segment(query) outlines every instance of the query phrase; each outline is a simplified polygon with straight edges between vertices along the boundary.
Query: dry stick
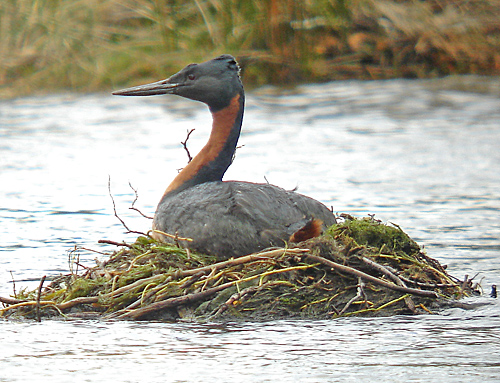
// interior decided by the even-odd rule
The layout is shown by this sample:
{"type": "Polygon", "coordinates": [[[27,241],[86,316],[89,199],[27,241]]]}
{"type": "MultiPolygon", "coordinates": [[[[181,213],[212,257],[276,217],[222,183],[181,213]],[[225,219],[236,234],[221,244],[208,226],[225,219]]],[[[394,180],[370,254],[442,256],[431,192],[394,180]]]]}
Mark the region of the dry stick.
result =
{"type": "Polygon", "coordinates": [[[409,293],[417,295],[432,297],[437,298],[438,294],[434,291],[422,290],[399,286],[392,283],[387,282],[380,279],[372,276],[363,272],[350,267],[339,264],[319,256],[309,254],[305,254],[305,258],[317,262],[321,263],[326,266],[363,278],[369,281],[387,288],[397,291],[409,293]]]}
{"type": "Polygon", "coordinates": [[[98,240],[98,243],[108,244],[118,246],[124,246],[129,248],[133,248],[134,247],[124,242],[121,243],[109,240],[107,240],[101,239],[103,240],[98,240]]]}
{"type": "MultiPolygon", "coordinates": [[[[9,306],[2,309],[0,309],[0,313],[4,313],[10,310],[16,309],[22,307],[30,306],[34,306],[38,305],[36,300],[33,301],[23,301],[18,303],[12,304],[9,306]]],[[[39,304],[42,305],[54,305],[57,304],[53,301],[40,301],[39,304]]],[[[6,298],[2,298],[2,300],[4,299],[6,298]]]]}
{"type": "MultiPolygon", "coordinates": [[[[0,302],[11,305],[3,309],[0,309],[1,312],[25,306],[41,305],[51,305],[62,311],[81,304],[90,304],[99,302],[99,297],[78,297],[66,302],[57,304],[55,301],[28,301],[10,298],[0,297],[0,302]]],[[[144,283],[147,283],[156,279],[160,279],[165,275],[157,275],[149,278],[142,279],[131,284],[118,289],[110,293],[102,295],[102,298],[105,298],[117,295],[137,287],[144,283]]]]}
{"type": "MultiPolygon", "coordinates": [[[[232,305],[236,302],[243,299],[246,295],[250,294],[255,293],[261,290],[272,286],[277,285],[276,281],[271,281],[258,286],[251,286],[240,291],[234,294],[224,303],[220,306],[212,317],[216,317],[224,312],[232,305]]],[[[281,280],[277,282],[282,282],[281,280]]],[[[277,283],[280,284],[282,283],[277,283]]]]}
{"type": "Polygon", "coordinates": [[[11,305],[23,303],[27,302],[27,300],[17,299],[18,298],[1,297],[0,295],[0,302],[6,304],[11,305]]]}
{"type": "Polygon", "coordinates": [[[46,278],[45,274],[41,279],[38,287],[36,303],[36,316],[37,322],[41,322],[40,311],[40,306],[41,292],[43,285],[44,282],[46,278]]]}
{"type": "Polygon", "coordinates": [[[206,266],[194,269],[188,270],[180,270],[172,274],[173,278],[177,279],[181,277],[190,276],[196,274],[200,272],[210,272],[215,269],[216,270],[227,267],[231,267],[237,265],[267,258],[272,258],[281,256],[285,253],[294,254],[302,254],[309,251],[308,249],[288,249],[280,248],[259,253],[255,253],[237,258],[231,259],[206,266]]]}
{"type": "Polygon", "coordinates": [[[4,298],[0,296],[0,301],[10,304],[7,308],[0,309],[0,313],[3,313],[7,311],[22,307],[31,306],[52,306],[58,310],[61,311],[65,310],[77,305],[82,304],[86,304],[97,303],[99,298],[97,297],[80,297],[64,303],[58,304],[53,301],[22,301],[4,298]]]}
{"type": "Polygon", "coordinates": [[[401,272],[396,270],[390,266],[386,265],[388,266],[383,266],[384,268],[392,273],[402,280],[403,282],[418,286],[425,288],[442,288],[458,287],[460,286],[456,283],[448,283],[450,284],[444,283],[427,283],[415,281],[408,278],[400,274],[401,272]]]}
{"type": "Polygon", "coordinates": [[[192,160],[192,157],[187,147],[187,141],[189,140],[190,136],[194,131],[196,129],[192,129],[187,131],[187,136],[184,142],[181,142],[181,143],[187,154],[188,158],[188,162],[189,164],[192,160]]]}
{"type": "Polygon", "coordinates": [[[356,315],[369,312],[376,312],[384,309],[385,308],[390,306],[400,301],[405,299],[409,294],[405,294],[405,295],[399,297],[376,308],[369,308],[361,310],[345,313],[344,316],[349,316],[356,315]]]}
{"type": "Polygon", "coordinates": [[[139,319],[144,316],[151,313],[161,310],[187,304],[199,300],[212,295],[233,285],[239,281],[232,281],[206,290],[198,293],[190,294],[172,298],[162,301],[153,303],[143,308],[137,309],[133,311],[127,312],[117,317],[119,319],[139,319]]]}
{"type": "Polygon", "coordinates": [[[138,198],[138,194],[137,190],[133,187],[131,183],[129,181],[129,184],[130,188],[134,191],[135,195],[135,198],[133,202],[132,201],[132,205],[129,209],[137,212],[142,216],[145,218],[149,219],[153,219],[153,217],[150,217],[141,212],[138,208],[135,207],[135,203],[137,202],[138,198]]]}
{"type": "Polygon", "coordinates": [[[112,201],[114,213],[115,216],[121,223],[127,231],[127,235],[129,233],[139,234],[140,235],[146,236],[148,235],[142,232],[130,230],[123,220],[118,216],[116,209],[116,205],[113,197],[111,191],[111,178],[112,177],[108,176],[108,190],[110,197],[112,201]]]}
{"type": "Polygon", "coordinates": [[[426,283],[422,282],[414,281],[402,275],[398,275],[399,278],[404,282],[418,286],[425,288],[443,288],[458,287],[459,285],[455,283],[451,284],[437,283],[426,283]]]}
{"type": "MultiPolygon", "coordinates": [[[[147,299],[153,295],[158,291],[158,285],[157,288],[149,290],[145,296],[144,293],[144,289],[140,297],[138,298],[133,302],[124,308],[106,315],[105,319],[112,319],[117,317],[131,310],[136,308],[142,304],[145,299],[147,299]]],[[[167,277],[161,284],[161,289],[165,287],[165,283],[169,283],[172,279],[171,277],[167,277]]],[[[146,289],[150,284],[149,284],[144,288],[146,289]]]]}
{"type": "Polygon", "coordinates": [[[464,295],[464,292],[469,283],[468,275],[466,274],[462,283],[460,287],[460,291],[459,293],[461,297],[464,295]]]}
{"type": "Polygon", "coordinates": [[[13,274],[13,273],[11,270],[9,271],[12,279],[13,287],[13,294],[14,298],[17,298],[16,288],[15,281],[13,274]]]}
{"type": "Polygon", "coordinates": [[[454,283],[454,281],[450,278],[454,278],[453,277],[444,273],[443,271],[439,270],[431,265],[432,264],[422,262],[414,259],[408,256],[390,256],[386,254],[385,254],[380,253],[379,256],[392,259],[397,259],[395,260],[401,259],[412,262],[414,264],[421,267],[430,269],[441,276],[446,280],[451,281],[449,282],[454,283]]]}
{"type": "Polygon", "coordinates": [[[213,316],[215,317],[218,316],[224,312],[232,305],[236,302],[240,300],[244,295],[256,292],[265,286],[267,287],[267,282],[266,284],[259,286],[251,286],[242,290],[239,292],[233,294],[226,302],[219,306],[219,307],[213,316]]]}
{"type": "Polygon", "coordinates": [[[344,307],[338,314],[340,316],[345,313],[352,303],[359,299],[363,298],[364,294],[364,293],[363,289],[365,285],[361,277],[358,277],[357,294],[349,301],[348,301],[344,307]]]}
{"type": "Polygon", "coordinates": [[[56,307],[62,311],[81,304],[88,304],[97,303],[99,299],[99,297],[79,297],[63,303],[57,304],[55,304],[55,308],[56,307]]]}
{"type": "MultiPolygon", "coordinates": [[[[401,278],[390,271],[390,270],[383,266],[365,257],[361,257],[362,261],[391,279],[399,286],[407,288],[406,284],[400,279],[401,278]]],[[[409,296],[405,298],[405,302],[409,310],[413,313],[417,313],[415,305],[412,299],[409,296]]]]}
{"type": "Polygon", "coordinates": [[[188,238],[180,237],[176,234],[177,235],[174,235],[158,230],[155,229],[151,231],[154,233],[160,234],[175,240],[176,241],[178,240],[192,242],[193,240],[194,239],[188,238]]]}
{"type": "MultiPolygon", "coordinates": [[[[78,247],[78,249],[88,251],[90,252],[99,254],[107,256],[110,254],[108,253],[103,252],[88,248],[82,247],[78,247]]],[[[89,267],[84,266],[79,263],[78,264],[78,265],[83,267],[87,269],[89,267]]]]}

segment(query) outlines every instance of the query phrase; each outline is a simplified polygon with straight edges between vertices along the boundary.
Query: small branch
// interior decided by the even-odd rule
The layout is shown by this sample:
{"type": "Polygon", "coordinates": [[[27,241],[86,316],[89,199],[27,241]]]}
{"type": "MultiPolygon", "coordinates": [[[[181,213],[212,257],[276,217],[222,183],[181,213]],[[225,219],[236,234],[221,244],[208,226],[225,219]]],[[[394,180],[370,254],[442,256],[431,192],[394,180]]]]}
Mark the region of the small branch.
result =
{"type": "Polygon", "coordinates": [[[54,305],[56,307],[62,311],[81,304],[88,304],[97,303],[99,299],[98,297],[94,296],[92,297],[79,297],[63,303],[54,305]]]}
{"type": "Polygon", "coordinates": [[[217,310],[210,318],[214,318],[220,315],[224,312],[230,307],[241,303],[241,301],[245,300],[245,297],[250,294],[254,294],[264,289],[271,288],[282,285],[287,281],[271,281],[257,286],[251,286],[244,289],[233,294],[226,302],[219,306],[217,310]]]}
{"type": "Polygon", "coordinates": [[[132,248],[132,246],[124,242],[121,243],[110,240],[100,239],[102,240],[98,240],[98,243],[108,244],[118,246],[122,246],[130,248],[132,248]]]}
{"type": "Polygon", "coordinates": [[[11,305],[23,303],[28,301],[27,300],[19,299],[15,298],[3,297],[0,296],[0,302],[6,304],[11,305]]]}
{"type": "Polygon", "coordinates": [[[161,234],[162,235],[172,239],[177,243],[178,240],[183,241],[191,242],[194,240],[190,238],[179,237],[178,235],[174,235],[158,230],[152,230],[153,233],[161,234]]]}
{"type": "Polygon", "coordinates": [[[237,283],[239,281],[231,281],[201,292],[184,295],[167,299],[166,300],[153,303],[142,308],[127,312],[117,317],[119,319],[132,319],[136,320],[154,312],[187,304],[208,297],[237,283]]]}
{"type": "Polygon", "coordinates": [[[193,133],[195,129],[192,129],[187,131],[187,136],[185,140],[186,141],[181,142],[181,143],[187,154],[188,158],[188,162],[189,164],[192,160],[192,157],[187,147],[187,143],[189,139],[191,134],[193,133]]]}
{"type": "Polygon", "coordinates": [[[110,197],[112,201],[114,213],[114,216],[120,221],[123,226],[127,231],[127,235],[129,233],[139,234],[140,235],[146,236],[148,235],[142,232],[130,230],[123,220],[119,217],[117,213],[116,206],[114,199],[111,192],[111,178],[109,175],[108,180],[108,189],[110,197]]]}
{"type": "Polygon", "coordinates": [[[357,315],[370,312],[375,312],[380,311],[405,299],[409,296],[409,294],[405,294],[405,295],[399,297],[376,308],[369,308],[361,310],[345,313],[344,316],[348,316],[357,315]]]}
{"type": "MultiPolygon", "coordinates": [[[[102,252],[92,249],[83,247],[79,247],[79,249],[103,255],[109,255],[108,253],[102,252]]],[[[82,266],[85,268],[88,268],[84,266],[82,266]]],[[[99,241],[98,242],[99,244],[99,241]]]]}
{"type": "Polygon", "coordinates": [[[357,293],[352,299],[348,301],[344,307],[340,312],[338,315],[340,316],[344,314],[353,302],[357,301],[358,299],[365,298],[365,303],[366,301],[364,290],[365,285],[361,277],[358,277],[357,293]]]}
{"type": "Polygon", "coordinates": [[[13,273],[10,269],[10,274],[12,279],[13,287],[13,294],[14,298],[17,298],[16,288],[15,281],[13,274],[13,273]]]}
{"type": "Polygon", "coordinates": [[[451,284],[435,283],[427,283],[415,281],[412,280],[403,276],[404,275],[398,275],[398,276],[402,281],[424,288],[445,288],[458,287],[459,285],[455,283],[451,284]]]}
{"type": "Polygon", "coordinates": [[[417,295],[437,298],[438,294],[434,291],[422,290],[399,286],[389,282],[384,281],[378,278],[372,276],[363,272],[350,267],[339,264],[319,256],[317,256],[310,254],[305,254],[305,258],[321,263],[326,266],[339,270],[358,277],[361,277],[371,282],[393,290],[417,295]]]}
{"type": "Polygon", "coordinates": [[[220,315],[224,312],[230,307],[234,305],[239,301],[241,300],[244,295],[246,295],[254,293],[258,291],[263,288],[267,287],[268,283],[265,284],[260,286],[251,286],[244,289],[239,292],[234,293],[226,302],[219,306],[219,307],[213,316],[214,317],[216,317],[220,315]]]}
{"type": "Polygon", "coordinates": [[[391,279],[392,280],[397,284],[400,286],[405,286],[401,279],[384,266],[377,263],[376,262],[365,257],[361,257],[362,261],[369,265],[372,268],[380,272],[391,279]]]}
{"type": "Polygon", "coordinates": [[[130,188],[134,191],[135,197],[134,202],[133,200],[132,205],[129,209],[137,212],[142,216],[145,218],[149,219],[153,219],[153,217],[150,217],[141,212],[138,208],[135,207],[135,203],[137,202],[138,198],[138,194],[137,189],[134,188],[130,182],[129,183],[130,188]]]}
{"type": "Polygon", "coordinates": [[[40,305],[41,293],[44,281],[45,281],[46,277],[45,274],[41,279],[38,287],[36,303],[36,316],[37,322],[41,322],[40,311],[40,305]]]}
{"type": "MultiPolygon", "coordinates": [[[[400,277],[393,273],[387,268],[365,257],[360,258],[367,264],[373,268],[379,271],[383,274],[388,277],[392,280],[399,286],[407,288],[406,284],[405,284],[400,277]]],[[[416,308],[414,303],[410,296],[405,298],[405,303],[410,311],[413,313],[417,313],[416,308]]]]}

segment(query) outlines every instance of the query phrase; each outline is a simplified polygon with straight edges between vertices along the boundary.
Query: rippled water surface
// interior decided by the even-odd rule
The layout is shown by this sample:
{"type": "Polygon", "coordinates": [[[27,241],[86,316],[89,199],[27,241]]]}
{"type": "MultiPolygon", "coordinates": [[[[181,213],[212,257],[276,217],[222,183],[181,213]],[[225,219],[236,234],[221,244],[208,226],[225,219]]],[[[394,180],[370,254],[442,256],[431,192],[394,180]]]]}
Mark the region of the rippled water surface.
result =
{"type": "MultiPolygon", "coordinates": [[[[489,296],[489,288],[500,280],[500,85],[496,79],[465,77],[430,81],[341,82],[303,87],[287,92],[264,88],[248,95],[240,149],[225,178],[271,183],[310,195],[338,211],[360,216],[371,214],[386,222],[395,222],[459,277],[476,275],[486,294],[469,302],[482,305],[473,310],[449,309],[437,316],[258,323],[199,324],[139,323],[113,323],[88,321],[0,322],[0,381],[13,382],[38,381],[81,381],[166,382],[216,381],[225,382],[437,381],[441,382],[500,381],[500,304],[489,296]]],[[[187,143],[192,154],[201,148],[209,135],[210,117],[204,105],[172,97],[123,98],[106,95],[62,95],[0,101],[0,296],[25,287],[34,288],[42,275],[52,276],[68,272],[69,251],[78,246],[99,251],[112,250],[96,243],[100,239],[133,240],[114,216],[108,189],[108,176],[118,213],[132,230],[146,231],[152,222],[129,209],[135,197],[129,183],[139,192],[135,206],[151,216],[164,189],[188,159],[181,145],[188,129],[197,128],[187,143]]],[[[91,266],[99,254],[81,249],[80,262],[91,266]]]]}

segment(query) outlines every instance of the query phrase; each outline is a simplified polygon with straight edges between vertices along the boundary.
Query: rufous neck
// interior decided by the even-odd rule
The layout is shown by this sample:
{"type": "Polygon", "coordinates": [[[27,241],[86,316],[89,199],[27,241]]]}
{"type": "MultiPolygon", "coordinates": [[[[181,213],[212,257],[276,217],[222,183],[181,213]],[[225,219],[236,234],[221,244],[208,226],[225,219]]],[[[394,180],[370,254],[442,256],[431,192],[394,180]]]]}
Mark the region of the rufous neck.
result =
{"type": "Polygon", "coordinates": [[[226,107],[217,111],[212,111],[213,122],[212,129],[208,142],[203,148],[192,160],[174,179],[165,191],[164,198],[168,195],[176,194],[181,191],[198,184],[213,181],[220,181],[232,161],[240,133],[243,116],[244,104],[244,94],[243,92],[233,97],[226,107]]]}

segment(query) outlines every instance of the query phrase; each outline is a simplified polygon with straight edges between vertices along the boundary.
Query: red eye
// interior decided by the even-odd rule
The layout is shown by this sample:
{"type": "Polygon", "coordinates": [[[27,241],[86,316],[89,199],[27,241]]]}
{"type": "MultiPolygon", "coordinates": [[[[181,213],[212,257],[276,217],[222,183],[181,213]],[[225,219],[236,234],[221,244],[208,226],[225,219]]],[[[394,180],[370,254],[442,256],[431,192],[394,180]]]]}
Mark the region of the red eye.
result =
{"type": "Polygon", "coordinates": [[[194,74],[190,74],[187,76],[189,80],[194,80],[195,79],[195,75],[194,74]]]}

